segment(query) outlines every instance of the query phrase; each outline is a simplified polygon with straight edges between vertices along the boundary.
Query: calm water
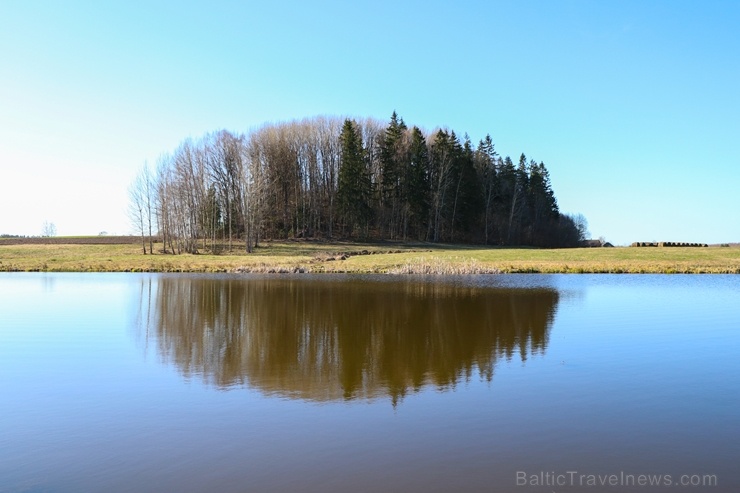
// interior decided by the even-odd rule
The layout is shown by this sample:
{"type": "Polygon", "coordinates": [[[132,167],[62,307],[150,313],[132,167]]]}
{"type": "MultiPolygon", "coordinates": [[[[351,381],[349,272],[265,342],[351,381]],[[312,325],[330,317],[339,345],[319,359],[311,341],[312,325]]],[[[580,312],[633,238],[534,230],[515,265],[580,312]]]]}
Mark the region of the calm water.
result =
{"type": "Polygon", "coordinates": [[[444,492],[687,491],[738,492],[740,483],[740,276],[493,276],[446,278],[347,276],[247,277],[242,276],[0,273],[0,491],[107,492],[131,491],[308,492],[444,492]]]}

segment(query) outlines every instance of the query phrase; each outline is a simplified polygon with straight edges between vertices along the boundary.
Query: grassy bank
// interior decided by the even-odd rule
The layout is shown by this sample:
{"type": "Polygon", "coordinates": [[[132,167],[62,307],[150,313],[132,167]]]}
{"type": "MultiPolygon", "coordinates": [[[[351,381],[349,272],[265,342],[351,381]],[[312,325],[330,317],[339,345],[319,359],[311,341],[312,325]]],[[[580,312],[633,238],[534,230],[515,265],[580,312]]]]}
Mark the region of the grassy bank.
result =
{"type": "Polygon", "coordinates": [[[251,272],[259,273],[286,272],[324,272],[418,274],[521,273],[740,273],[740,248],[592,248],[548,250],[544,249],[492,248],[422,244],[380,243],[267,242],[252,254],[236,251],[221,254],[175,255],[163,254],[143,255],[138,244],[95,244],[78,241],[66,243],[58,239],[52,244],[11,244],[0,241],[0,271],[101,272],[251,272]]]}

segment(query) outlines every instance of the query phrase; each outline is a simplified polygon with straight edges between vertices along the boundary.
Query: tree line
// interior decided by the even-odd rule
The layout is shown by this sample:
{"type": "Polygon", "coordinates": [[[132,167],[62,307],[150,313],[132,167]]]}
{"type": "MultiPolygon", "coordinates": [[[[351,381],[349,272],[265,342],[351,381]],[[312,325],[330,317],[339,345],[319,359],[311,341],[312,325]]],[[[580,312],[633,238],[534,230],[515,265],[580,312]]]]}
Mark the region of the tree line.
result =
{"type": "Polygon", "coordinates": [[[152,237],[158,236],[166,252],[178,253],[239,247],[251,252],[263,238],[310,238],[377,239],[549,247],[575,247],[585,236],[585,218],[560,213],[545,163],[529,159],[522,153],[517,162],[499,155],[489,134],[475,146],[466,134],[462,139],[452,130],[438,129],[428,133],[415,126],[411,128],[394,112],[387,125],[375,119],[344,119],[336,117],[317,117],[291,122],[266,124],[244,135],[223,130],[195,139],[185,139],[174,152],[160,157],[154,170],[145,164],[129,187],[131,218],[142,238],[143,253],[153,253],[152,237]]]}

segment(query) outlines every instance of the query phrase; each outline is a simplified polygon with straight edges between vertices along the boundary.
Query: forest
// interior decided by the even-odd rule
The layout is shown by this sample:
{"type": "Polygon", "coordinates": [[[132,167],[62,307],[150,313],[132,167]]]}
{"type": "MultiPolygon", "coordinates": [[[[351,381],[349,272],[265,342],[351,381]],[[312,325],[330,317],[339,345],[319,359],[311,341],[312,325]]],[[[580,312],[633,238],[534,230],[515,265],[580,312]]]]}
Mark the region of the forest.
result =
{"type": "Polygon", "coordinates": [[[466,134],[462,139],[452,130],[440,128],[428,133],[416,126],[410,127],[394,112],[387,124],[371,118],[314,117],[298,121],[266,124],[243,135],[223,130],[195,139],[185,139],[174,152],[160,156],[154,169],[145,164],[129,186],[131,218],[142,238],[143,253],[153,253],[153,238],[158,238],[162,251],[172,253],[244,249],[249,253],[265,239],[314,238],[353,240],[391,240],[538,247],[575,247],[583,240],[587,230],[583,216],[560,213],[546,165],[521,154],[517,162],[498,154],[489,134],[475,146],[466,134]]]}

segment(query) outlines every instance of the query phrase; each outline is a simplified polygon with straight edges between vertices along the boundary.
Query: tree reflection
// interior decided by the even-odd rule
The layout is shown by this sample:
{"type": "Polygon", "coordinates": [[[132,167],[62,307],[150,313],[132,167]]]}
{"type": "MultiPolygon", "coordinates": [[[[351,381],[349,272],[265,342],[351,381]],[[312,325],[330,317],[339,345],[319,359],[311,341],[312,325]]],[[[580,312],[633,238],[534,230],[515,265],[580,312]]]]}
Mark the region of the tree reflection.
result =
{"type": "Polygon", "coordinates": [[[140,327],[148,343],[154,343],[164,362],[173,363],[188,378],[200,376],[208,383],[221,387],[248,385],[268,393],[321,401],[339,399],[372,398],[388,394],[395,403],[409,392],[430,385],[447,389],[477,373],[490,382],[498,359],[517,356],[523,360],[546,349],[549,330],[560,295],[553,289],[503,289],[472,287],[418,280],[385,280],[293,278],[224,279],[164,276],[144,279],[142,289],[140,327]]]}

